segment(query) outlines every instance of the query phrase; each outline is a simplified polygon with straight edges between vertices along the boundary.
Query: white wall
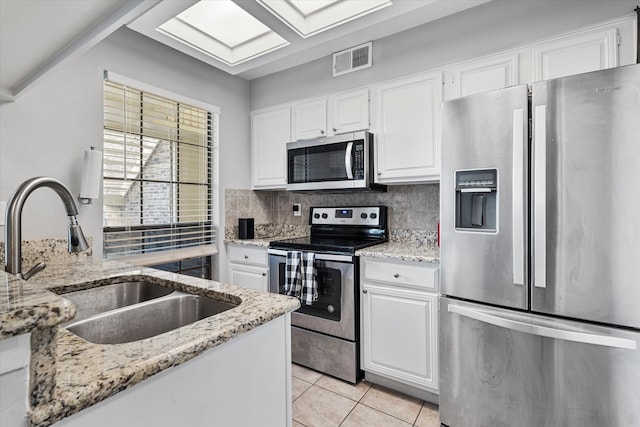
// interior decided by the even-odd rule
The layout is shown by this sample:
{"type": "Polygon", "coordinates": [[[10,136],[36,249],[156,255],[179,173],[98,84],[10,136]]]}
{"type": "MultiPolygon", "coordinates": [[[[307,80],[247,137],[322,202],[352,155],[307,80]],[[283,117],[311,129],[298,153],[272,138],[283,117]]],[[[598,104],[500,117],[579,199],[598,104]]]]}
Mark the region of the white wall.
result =
{"type": "Polygon", "coordinates": [[[333,78],[331,70],[333,59],[329,56],[288,70],[251,81],[251,110],[300,99],[337,92],[422,71],[438,68],[444,65],[475,58],[516,47],[626,15],[631,15],[638,2],[634,0],[494,0],[458,14],[375,41],[373,47],[373,67],[365,70],[333,78]]]}
{"type": "MultiPolygon", "coordinates": [[[[127,29],[122,28],[84,54],[60,66],[14,102],[0,105],[0,200],[6,201],[22,181],[35,176],[51,176],[64,182],[75,195],[79,193],[83,151],[91,146],[102,147],[102,78],[105,69],[127,77],[220,107],[220,205],[223,213],[224,188],[250,188],[250,155],[249,86],[247,81],[227,74],[127,29]]],[[[66,216],[62,205],[51,191],[39,188],[28,201],[23,212],[23,239],[66,238],[66,216]]],[[[101,199],[88,206],[79,206],[79,220],[86,234],[94,237],[95,256],[102,255],[102,210],[101,199]]],[[[223,229],[224,213],[219,218],[223,229]]]]}

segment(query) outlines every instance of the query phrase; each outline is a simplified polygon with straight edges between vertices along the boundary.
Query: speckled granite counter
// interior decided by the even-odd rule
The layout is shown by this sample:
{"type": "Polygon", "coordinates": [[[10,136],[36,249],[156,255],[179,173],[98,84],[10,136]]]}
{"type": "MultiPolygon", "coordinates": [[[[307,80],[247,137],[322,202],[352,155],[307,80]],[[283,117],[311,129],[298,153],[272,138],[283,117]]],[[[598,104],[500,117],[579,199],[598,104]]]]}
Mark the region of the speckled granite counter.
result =
{"type": "Polygon", "coordinates": [[[0,277],[11,291],[10,296],[0,300],[0,313],[5,337],[32,330],[32,386],[30,419],[33,426],[47,426],[121,391],[167,368],[178,365],[237,336],[298,308],[300,302],[296,299],[152,269],[136,267],[119,263],[89,259],[48,264],[46,269],[26,283],[2,272],[0,277]],[[171,280],[176,289],[232,302],[239,302],[238,306],[225,312],[148,339],[118,345],[100,345],[89,343],[61,327],[50,326],[70,319],[76,310],[66,300],[48,291],[67,292],[97,285],[104,279],[122,275],[144,275],[151,281],[159,279],[171,280]],[[44,313],[50,308],[52,312],[60,311],[54,315],[44,313]]]}
{"type": "Polygon", "coordinates": [[[439,249],[437,245],[430,241],[425,242],[409,241],[391,241],[386,243],[374,246],[356,251],[356,255],[369,257],[395,259],[406,261],[411,261],[431,263],[439,263],[439,249]]]}
{"type": "Polygon", "coordinates": [[[34,329],[52,327],[73,318],[75,314],[75,307],[64,299],[30,282],[26,282],[0,269],[0,281],[2,289],[0,296],[0,339],[31,332],[34,329]]]}
{"type": "MultiPolygon", "coordinates": [[[[226,244],[235,244],[239,245],[259,247],[268,248],[270,242],[280,238],[271,238],[263,239],[257,238],[259,239],[225,239],[224,242],[226,244]]],[[[280,239],[285,238],[281,237],[280,239]]]]}

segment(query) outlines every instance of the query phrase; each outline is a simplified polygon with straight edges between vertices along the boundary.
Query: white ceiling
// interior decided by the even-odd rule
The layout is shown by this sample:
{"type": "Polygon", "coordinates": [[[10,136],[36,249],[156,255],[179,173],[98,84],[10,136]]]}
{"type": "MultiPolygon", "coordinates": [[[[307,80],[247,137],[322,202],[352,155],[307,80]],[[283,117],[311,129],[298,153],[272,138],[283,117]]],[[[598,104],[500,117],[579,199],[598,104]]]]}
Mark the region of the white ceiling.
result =
{"type": "MultiPolygon", "coordinates": [[[[11,101],[33,85],[48,72],[67,59],[86,51],[123,25],[220,69],[249,80],[289,68],[359,44],[378,39],[467,9],[490,0],[392,0],[393,4],[356,19],[349,20],[328,30],[305,37],[263,5],[282,3],[296,3],[285,0],[232,0],[238,5],[289,43],[285,46],[231,66],[200,50],[180,42],[156,29],[161,25],[195,4],[198,0],[0,0],[0,101],[11,101]]],[[[337,2],[325,1],[330,7],[337,2]]],[[[364,0],[344,0],[351,2],[364,0]]]]}

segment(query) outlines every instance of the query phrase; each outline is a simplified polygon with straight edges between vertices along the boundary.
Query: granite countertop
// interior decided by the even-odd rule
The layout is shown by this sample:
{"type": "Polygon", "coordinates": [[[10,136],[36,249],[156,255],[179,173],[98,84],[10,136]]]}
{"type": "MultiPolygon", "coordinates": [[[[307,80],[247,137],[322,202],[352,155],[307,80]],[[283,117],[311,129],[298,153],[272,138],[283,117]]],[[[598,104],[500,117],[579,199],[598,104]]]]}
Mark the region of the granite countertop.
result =
{"type": "Polygon", "coordinates": [[[409,261],[431,263],[439,263],[439,247],[434,243],[430,241],[423,242],[421,241],[392,241],[362,249],[356,251],[356,256],[393,259],[405,261],[409,261]]]}
{"type": "MultiPolygon", "coordinates": [[[[407,261],[411,261],[431,263],[439,263],[440,250],[436,243],[431,239],[422,238],[422,236],[417,236],[411,235],[402,240],[396,240],[362,249],[356,251],[355,256],[362,256],[393,259],[407,261]]],[[[292,236],[284,236],[282,237],[248,239],[225,239],[223,243],[268,248],[270,242],[276,240],[285,238],[289,238],[292,236]]]]}
{"type": "Polygon", "coordinates": [[[286,237],[274,237],[270,238],[266,238],[246,239],[225,239],[224,242],[226,244],[234,244],[238,245],[259,247],[268,248],[270,242],[276,240],[286,238],[286,237]]]}
{"type": "Polygon", "coordinates": [[[8,293],[0,298],[0,318],[3,330],[1,338],[32,331],[32,385],[30,418],[33,426],[47,426],[121,391],[167,368],[181,364],[203,352],[299,307],[297,299],[158,270],[107,261],[89,259],[80,261],[76,260],[49,264],[46,269],[26,282],[0,271],[0,279],[6,281],[8,293]],[[76,309],[62,297],[48,291],[67,292],[94,286],[106,278],[122,275],[146,276],[151,281],[160,279],[171,280],[176,289],[233,302],[241,302],[238,306],[222,313],[154,337],[134,342],[112,345],[92,344],[71,333],[63,327],[50,327],[56,324],[71,319],[76,309]]]}

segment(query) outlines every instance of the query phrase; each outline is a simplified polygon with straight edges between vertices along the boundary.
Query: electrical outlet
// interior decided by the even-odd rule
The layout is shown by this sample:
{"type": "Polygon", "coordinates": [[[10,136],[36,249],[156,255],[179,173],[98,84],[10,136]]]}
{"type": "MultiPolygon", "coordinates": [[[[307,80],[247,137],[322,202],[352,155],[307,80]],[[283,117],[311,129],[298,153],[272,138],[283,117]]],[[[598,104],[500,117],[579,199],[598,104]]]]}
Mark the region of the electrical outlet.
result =
{"type": "Polygon", "coordinates": [[[292,208],[294,216],[301,216],[301,204],[297,203],[295,204],[293,204],[293,208],[292,208]]]}

